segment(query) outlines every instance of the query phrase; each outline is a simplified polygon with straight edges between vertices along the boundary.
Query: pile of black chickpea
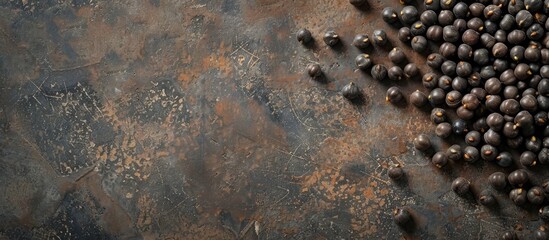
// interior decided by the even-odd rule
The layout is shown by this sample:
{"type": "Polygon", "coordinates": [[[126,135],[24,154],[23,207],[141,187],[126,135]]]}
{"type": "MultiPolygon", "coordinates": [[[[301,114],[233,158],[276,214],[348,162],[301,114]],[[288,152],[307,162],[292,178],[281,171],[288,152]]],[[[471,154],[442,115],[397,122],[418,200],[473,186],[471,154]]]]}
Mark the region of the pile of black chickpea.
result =
{"type": "MultiPolygon", "coordinates": [[[[434,131],[438,138],[456,138],[465,140],[446,149],[434,150],[428,135],[422,133],[413,140],[414,147],[430,156],[433,164],[439,168],[446,168],[450,161],[471,163],[484,161],[501,166],[502,171],[491,174],[486,182],[491,186],[478,186],[479,192],[473,192],[470,180],[460,176],[452,182],[451,188],[457,195],[473,197],[482,205],[493,208],[498,205],[493,191],[507,192],[514,205],[539,208],[539,218],[549,222],[549,180],[538,180],[533,171],[541,165],[549,165],[549,51],[549,0],[491,0],[469,1],[443,0],[425,0],[420,8],[410,5],[413,1],[400,0],[403,8],[397,9],[386,7],[380,15],[387,24],[399,28],[398,39],[409,44],[412,50],[424,54],[431,69],[420,77],[423,85],[430,93],[418,90],[409,95],[409,102],[420,109],[431,108],[431,119],[436,126],[434,131]]],[[[382,64],[374,64],[368,54],[361,54],[355,58],[356,67],[371,74],[372,78],[378,81],[412,79],[419,75],[419,70],[413,62],[401,67],[407,58],[401,49],[394,48],[387,54],[394,66],[388,68],[382,64]]],[[[389,40],[384,30],[374,30],[372,36],[358,34],[351,43],[361,51],[375,46],[385,46],[389,40]]],[[[404,227],[414,220],[407,207],[394,210],[395,223],[404,227]]],[[[342,95],[351,100],[362,96],[360,89],[352,82],[341,89],[342,95]]],[[[387,101],[395,104],[404,100],[404,95],[398,87],[390,87],[387,92],[387,101]]],[[[337,32],[329,31],[323,34],[323,42],[330,47],[340,43],[337,32]]],[[[307,68],[307,73],[314,79],[320,79],[323,75],[320,65],[311,63],[307,68]]],[[[308,30],[302,29],[297,32],[297,39],[305,45],[314,39],[308,30]]],[[[397,182],[404,174],[402,168],[398,166],[388,170],[389,177],[397,182]]],[[[528,239],[547,239],[546,227],[542,226],[528,239]]],[[[503,233],[502,239],[517,239],[514,231],[503,233]]],[[[350,0],[350,3],[358,7],[367,4],[367,0],[350,0]]]]}

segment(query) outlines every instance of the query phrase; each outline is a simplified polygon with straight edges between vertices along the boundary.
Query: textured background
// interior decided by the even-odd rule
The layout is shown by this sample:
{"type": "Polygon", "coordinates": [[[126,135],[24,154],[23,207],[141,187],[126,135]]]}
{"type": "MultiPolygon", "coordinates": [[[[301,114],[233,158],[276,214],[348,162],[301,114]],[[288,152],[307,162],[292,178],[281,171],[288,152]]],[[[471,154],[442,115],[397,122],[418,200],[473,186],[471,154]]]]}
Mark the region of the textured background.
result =
{"type": "MultiPolygon", "coordinates": [[[[0,239],[130,239],[134,238],[185,239],[278,239],[282,238],[311,239],[367,238],[396,239],[403,235],[414,238],[492,239],[520,223],[526,228],[521,234],[526,234],[540,225],[534,209],[520,209],[511,204],[503,192],[498,195],[500,206],[495,212],[482,207],[472,198],[462,199],[449,191],[451,180],[457,176],[470,177],[477,191],[486,187],[486,176],[499,168],[481,162],[474,165],[455,163],[450,170],[438,170],[431,165],[427,158],[413,149],[411,139],[422,131],[435,136],[427,113],[407,105],[396,107],[384,102],[386,88],[393,85],[400,85],[407,95],[420,87],[420,81],[379,83],[354,68],[354,58],[359,52],[349,44],[356,33],[371,34],[374,28],[386,28],[393,43],[407,50],[408,58],[426,71],[424,57],[414,53],[396,39],[396,30],[381,22],[379,11],[387,5],[398,6],[398,1],[370,1],[370,10],[360,11],[344,0],[186,0],[111,1],[101,0],[1,0],[0,5],[0,239]],[[402,232],[392,223],[391,210],[400,206],[409,206],[414,214],[416,229],[409,233],[402,232]],[[363,104],[353,105],[340,96],[338,89],[352,80],[363,89],[366,98],[363,104]],[[319,61],[328,77],[327,83],[312,82],[304,73],[306,64],[319,61]],[[318,43],[311,50],[303,47],[294,39],[295,32],[302,27],[310,28],[318,43]],[[328,49],[320,39],[326,29],[335,29],[345,43],[336,50],[328,49]],[[408,177],[397,185],[386,177],[387,168],[396,163],[403,165],[408,177]]],[[[390,64],[384,57],[390,49],[369,49],[374,61],[390,64]]],[[[437,142],[437,146],[447,146],[447,142],[437,142]]]]}

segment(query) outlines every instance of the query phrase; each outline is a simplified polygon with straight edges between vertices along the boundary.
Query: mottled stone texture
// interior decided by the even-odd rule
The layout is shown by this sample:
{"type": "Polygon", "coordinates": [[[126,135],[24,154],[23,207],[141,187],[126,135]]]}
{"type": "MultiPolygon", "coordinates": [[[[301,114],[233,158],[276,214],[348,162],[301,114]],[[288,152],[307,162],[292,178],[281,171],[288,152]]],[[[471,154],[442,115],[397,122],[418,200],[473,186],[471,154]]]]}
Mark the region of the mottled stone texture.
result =
{"type": "MultiPolygon", "coordinates": [[[[397,239],[403,235],[415,239],[432,239],[450,236],[456,239],[493,238],[518,223],[525,224],[525,233],[539,225],[535,212],[516,208],[507,200],[504,193],[497,195],[501,210],[491,211],[478,205],[475,200],[460,198],[450,191],[450,182],[457,176],[469,177],[478,190],[487,187],[485,177],[498,168],[488,164],[467,165],[457,162],[452,170],[441,171],[431,166],[427,158],[412,148],[411,139],[419,133],[434,135],[427,113],[407,105],[396,107],[385,102],[385,91],[389,86],[400,85],[406,94],[421,88],[419,80],[380,83],[354,68],[354,58],[360,52],[349,44],[357,33],[371,34],[375,28],[385,28],[394,46],[402,46],[409,59],[426,71],[424,56],[413,53],[396,39],[396,29],[386,26],[379,17],[380,9],[390,5],[400,8],[397,1],[370,1],[369,10],[357,10],[345,0],[294,1],[290,0],[147,0],[5,0],[0,2],[0,239],[347,239],[397,239]],[[405,233],[392,223],[391,210],[401,206],[411,207],[416,224],[414,231],[405,233]],[[344,100],[338,89],[353,80],[364,91],[365,99],[356,105],[344,100]],[[311,81],[303,71],[310,62],[318,62],[325,72],[326,82],[311,81]],[[320,38],[327,29],[335,29],[342,38],[342,45],[335,49],[327,48],[320,38]],[[307,27],[316,39],[315,46],[306,49],[295,40],[295,31],[307,27]],[[399,184],[390,181],[386,173],[389,167],[399,162],[404,168],[407,178],[399,184]]],[[[389,49],[372,49],[368,51],[374,62],[390,64],[386,56],[389,49]]],[[[435,141],[437,147],[448,146],[446,142],[435,141]]]]}

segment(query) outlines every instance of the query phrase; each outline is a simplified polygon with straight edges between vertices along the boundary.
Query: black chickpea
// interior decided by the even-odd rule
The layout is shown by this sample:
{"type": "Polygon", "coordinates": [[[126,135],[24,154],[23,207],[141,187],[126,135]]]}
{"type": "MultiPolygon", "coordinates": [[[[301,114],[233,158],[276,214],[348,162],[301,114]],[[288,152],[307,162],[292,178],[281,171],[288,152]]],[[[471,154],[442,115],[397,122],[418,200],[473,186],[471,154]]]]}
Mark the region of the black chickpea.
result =
{"type": "Polygon", "coordinates": [[[416,90],[410,95],[409,99],[412,104],[417,107],[422,107],[428,104],[429,102],[427,95],[422,92],[418,90],[416,90]]]}
{"type": "Polygon", "coordinates": [[[374,30],[373,35],[373,40],[375,44],[380,46],[384,46],[386,45],[388,41],[386,32],[383,30],[381,30],[377,29],[379,30],[374,30]]]}
{"type": "MultiPolygon", "coordinates": [[[[414,91],[409,96],[410,103],[418,108],[431,105],[431,121],[435,123],[434,134],[445,140],[453,135],[462,139],[466,145],[455,144],[448,148],[431,151],[433,147],[428,135],[422,134],[415,138],[413,142],[416,149],[431,154],[431,161],[438,169],[447,166],[449,162],[463,160],[470,164],[481,159],[512,172],[507,175],[502,172],[495,172],[487,180],[494,189],[507,191],[509,199],[516,205],[540,205],[546,202],[545,196],[549,193],[549,180],[539,186],[531,186],[537,182],[535,175],[540,165],[549,164],[549,41],[549,23],[547,15],[549,11],[549,1],[531,0],[486,0],[476,1],[426,0],[423,7],[405,6],[398,12],[389,7],[382,10],[382,19],[389,24],[395,24],[399,21],[403,26],[398,31],[398,39],[408,44],[416,52],[426,54],[426,65],[432,69],[422,75],[422,85],[431,92],[414,91]]],[[[389,79],[396,81],[420,75],[418,65],[410,63],[404,67],[406,59],[403,49],[396,47],[388,52],[388,57],[395,66],[387,67],[379,64],[371,67],[372,78],[379,80],[389,79]]],[[[456,178],[452,184],[452,190],[462,197],[470,191],[470,182],[464,178],[456,178]]],[[[491,191],[485,190],[478,195],[478,203],[487,206],[496,205],[496,199],[491,191]]],[[[387,101],[395,103],[404,98],[399,88],[390,88],[387,93],[387,101]]],[[[385,46],[387,42],[387,33],[375,30],[372,40],[376,45],[385,46]]],[[[540,218],[549,221],[549,205],[540,209],[540,218]]],[[[544,229],[534,232],[535,239],[545,239],[547,234],[544,229]]],[[[504,239],[516,239],[517,235],[513,232],[504,233],[504,239]]],[[[401,0],[401,4],[408,4],[408,0],[401,0]]]]}
{"type": "Polygon", "coordinates": [[[409,226],[413,220],[412,216],[409,211],[405,208],[396,208],[393,212],[393,217],[394,221],[398,226],[403,227],[409,226]]]}
{"type": "Polygon", "coordinates": [[[399,20],[398,15],[394,8],[390,7],[387,7],[383,9],[381,14],[384,21],[389,24],[394,24],[398,22],[399,20]]]}
{"type": "Polygon", "coordinates": [[[307,67],[307,72],[310,77],[314,79],[317,79],[322,76],[322,70],[320,65],[315,63],[311,64],[310,63],[307,67]]]}
{"type": "Polygon", "coordinates": [[[497,190],[503,190],[507,185],[506,175],[502,172],[495,172],[489,176],[488,180],[492,187],[497,190]]]}
{"type": "Polygon", "coordinates": [[[387,68],[383,65],[381,64],[377,64],[373,66],[371,70],[371,76],[375,79],[381,81],[386,80],[388,76],[387,68]]]}
{"type": "Polygon", "coordinates": [[[328,31],[324,34],[323,38],[323,42],[324,40],[325,44],[331,47],[333,47],[339,43],[340,42],[339,37],[339,36],[335,31],[328,31]]]}
{"type": "Polygon", "coordinates": [[[458,195],[463,196],[467,194],[469,192],[470,188],[470,181],[462,177],[458,177],[453,181],[451,185],[451,189],[458,195]]]}
{"type": "Polygon", "coordinates": [[[394,104],[402,101],[404,97],[400,88],[399,88],[395,86],[391,87],[387,90],[386,101],[394,104]]]}
{"type": "Polygon", "coordinates": [[[303,44],[307,44],[311,42],[313,39],[312,35],[310,31],[306,29],[300,29],[296,34],[296,36],[297,40],[303,44]]]}
{"type": "Polygon", "coordinates": [[[355,59],[355,63],[358,69],[365,70],[369,69],[372,65],[373,64],[371,59],[369,55],[367,54],[359,54],[355,59]]]}
{"type": "Polygon", "coordinates": [[[371,45],[370,40],[368,35],[364,34],[359,34],[354,37],[352,44],[357,48],[363,50],[367,49],[371,45]]]}
{"type": "Polygon", "coordinates": [[[496,204],[497,203],[496,199],[492,193],[488,190],[483,190],[479,195],[479,201],[482,205],[487,206],[492,206],[496,204]]]}
{"type": "MultiPolygon", "coordinates": [[[[535,0],[485,0],[477,1],[425,0],[423,6],[415,7],[410,0],[399,0],[403,7],[398,10],[388,6],[381,11],[382,20],[394,27],[399,26],[398,39],[409,46],[413,51],[427,55],[425,64],[430,68],[426,74],[420,74],[421,63],[408,62],[404,47],[393,47],[389,42],[388,32],[382,29],[375,29],[370,36],[358,33],[351,44],[363,52],[374,45],[388,51],[387,56],[393,65],[374,64],[368,54],[360,54],[355,59],[356,68],[368,71],[375,80],[401,84],[418,76],[429,93],[418,90],[411,93],[407,99],[398,86],[387,88],[386,101],[393,104],[409,101],[412,105],[425,111],[431,110],[430,118],[434,125],[434,134],[445,141],[462,140],[445,149],[432,142],[428,135],[420,134],[413,141],[414,148],[429,156],[433,165],[438,168],[451,167],[453,162],[462,160],[469,165],[480,160],[492,163],[483,163],[506,169],[489,175],[487,183],[494,189],[488,189],[483,185],[479,186],[482,190],[477,196],[478,203],[488,207],[498,205],[493,190],[505,191],[512,202],[520,207],[528,204],[540,206],[539,218],[549,222],[549,206],[545,206],[549,192],[549,180],[539,183],[536,175],[541,165],[549,164],[549,70],[549,1],[535,0]]],[[[459,177],[452,182],[451,189],[461,197],[475,192],[467,178],[459,177]]],[[[396,208],[393,216],[397,225],[404,227],[413,221],[409,208],[396,208]]],[[[342,87],[341,92],[345,98],[352,100],[362,96],[359,87],[352,82],[342,87]]],[[[322,37],[327,46],[334,47],[342,41],[335,31],[326,31],[322,37]]],[[[295,35],[301,44],[307,44],[314,41],[311,32],[306,29],[299,29],[295,35]]],[[[319,79],[323,74],[320,64],[307,65],[307,74],[313,79],[319,79]]],[[[388,177],[395,181],[403,178],[404,172],[400,165],[388,169],[388,177]]],[[[547,239],[546,228],[542,227],[532,233],[535,239],[547,239]]],[[[513,231],[503,234],[503,239],[517,239],[517,234],[513,231]]],[[[366,5],[367,0],[350,0],[351,5],[359,6],[366,5]]],[[[416,56],[409,56],[412,61],[416,56]]]]}
{"type": "Polygon", "coordinates": [[[341,91],[342,95],[346,98],[350,100],[353,100],[359,97],[360,97],[361,93],[359,88],[358,87],[354,82],[350,82],[350,83],[344,86],[341,91]]]}
{"type": "Polygon", "coordinates": [[[420,134],[419,136],[414,139],[413,143],[415,148],[420,151],[425,151],[432,147],[431,142],[428,136],[424,134],[420,134]]]}
{"type": "Polygon", "coordinates": [[[396,64],[398,64],[404,62],[406,59],[406,57],[403,51],[399,48],[394,48],[389,52],[388,56],[391,61],[396,64]]]}
{"type": "Polygon", "coordinates": [[[388,176],[393,180],[398,180],[402,179],[404,175],[404,171],[400,165],[398,165],[393,167],[388,170],[388,176]]]}

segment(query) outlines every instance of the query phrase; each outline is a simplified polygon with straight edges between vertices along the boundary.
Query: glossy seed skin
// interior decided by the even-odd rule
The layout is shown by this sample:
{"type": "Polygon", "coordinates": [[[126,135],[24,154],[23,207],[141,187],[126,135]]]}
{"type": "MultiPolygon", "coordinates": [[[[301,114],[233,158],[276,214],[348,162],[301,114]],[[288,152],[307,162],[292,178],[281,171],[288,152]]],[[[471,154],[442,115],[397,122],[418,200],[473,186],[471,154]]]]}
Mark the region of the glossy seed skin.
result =
{"type": "Polygon", "coordinates": [[[420,108],[428,104],[429,103],[427,95],[422,92],[418,90],[416,90],[411,94],[409,98],[410,102],[413,105],[418,108],[420,108]]]}
{"type": "Polygon", "coordinates": [[[438,152],[434,154],[431,160],[434,166],[438,168],[442,168],[448,164],[448,158],[445,152],[438,152]]]}
{"type": "Polygon", "coordinates": [[[425,36],[426,38],[433,41],[438,42],[442,41],[443,33],[443,29],[441,26],[437,25],[433,25],[428,27],[425,36]]]}
{"type": "Polygon", "coordinates": [[[407,42],[411,41],[412,37],[413,37],[411,33],[410,28],[406,27],[403,27],[399,29],[397,36],[400,41],[403,42],[407,43],[407,42]]]}
{"type": "Polygon", "coordinates": [[[545,147],[541,149],[541,150],[538,154],[537,158],[538,158],[539,163],[544,165],[549,164],[549,148],[545,148],[545,147]]]}
{"type": "Polygon", "coordinates": [[[311,78],[316,79],[320,78],[322,75],[322,70],[320,65],[318,64],[309,64],[307,67],[307,73],[311,78]]]}
{"type": "Polygon", "coordinates": [[[441,68],[440,67],[445,60],[445,59],[441,54],[437,53],[431,53],[427,58],[427,65],[432,68],[435,69],[441,68]]]}
{"type": "Polygon", "coordinates": [[[470,110],[475,110],[479,107],[481,103],[479,99],[473,94],[472,94],[468,93],[470,94],[465,94],[462,99],[462,106],[467,109],[470,110]]]}
{"type": "Polygon", "coordinates": [[[444,109],[440,108],[433,108],[431,112],[431,121],[432,121],[436,124],[438,124],[446,121],[446,112],[444,109]]]}
{"type": "MultiPolygon", "coordinates": [[[[457,108],[462,106],[460,106],[461,104],[462,94],[458,91],[456,90],[455,90],[448,92],[446,95],[446,104],[451,108],[457,108]]],[[[457,116],[463,119],[465,119],[459,116],[457,116]]]]}
{"type": "Polygon", "coordinates": [[[539,216],[543,221],[548,222],[549,220],[549,206],[545,206],[541,208],[540,208],[539,212],[539,216]]]}
{"type": "Polygon", "coordinates": [[[341,91],[342,95],[346,98],[350,100],[353,100],[359,98],[361,94],[359,89],[354,82],[350,82],[350,83],[344,86],[341,91]]]}
{"type": "Polygon", "coordinates": [[[527,167],[532,167],[536,165],[537,163],[537,154],[534,153],[530,151],[524,151],[521,155],[519,159],[519,163],[520,162],[522,166],[527,167]]]}
{"type": "Polygon", "coordinates": [[[412,43],[411,45],[413,50],[419,53],[422,53],[426,51],[428,46],[428,43],[426,38],[422,36],[414,36],[416,37],[412,38],[412,43]]]}
{"type": "Polygon", "coordinates": [[[494,5],[489,5],[485,7],[483,11],[484,15],[485,18],[491,21],[495,22],[499,21],[502,16],[502,12],[500,8],[498,6],[494,5]]]}
{"type": "Polygon", "coordinates": [[[503,115],[500,114],[500,113],[494,112],[496,113],[491,113],[491,114],[487,116],[486,121],[487,125],[489,126],[491,130],[496,131],[500,131],[503,127],[504,123],[505,123],[503,115]]]}
{"type": "Polygon", "coordinates": [[[496,158],[496,162],[499,166],[504,167],[510,167],[514,162],[512,155],[508,152],[501,152],[496,158]]]}
{"type": "Polygon", "coordinates": [[[518,240],[518,238],[515,232],[506,232],[502,234],[501,239],[502,240],[518,240]]]}
{"type": "Polygon", "coordinates": [[[391,61],[396,64],[398,64],[404,62],[406,59],[406,57],[403,51],[399,48],[394,48],[389,52],[388,56],[391,61]]]}
{"type": "Polygon", "coordinates": [[[302,28],[301,30],[300,28],[296,34],[296,36],[297,40],[303,44],[307,44],[313,41],[313,38],[311,33],[309,30],[302,28]]]}
{"type": "Polygon", "coordinates": [[[391,168],[388,172],[388,176],[393,180],[398,180],[402,179],[404,175],[404,172],[402,168],[403,167],[398,166],[391,168]]]}
{"type": "Polygon", "coordinates": [[[520,110],[520,103],[514,99],[507,99],[503,101],[500,106],[500,111],[505,114],[508,115],[513,116],[517,114],[520,110]]]}
{"type": "Polygon", "coordinates": [[[384,65],[380,64],[377,64],[373,66],[371,70],[371,76],[375,79],[379,81],[383,81],[387,79],[388,77],[388,73],[387,69],[384,65]]]}
{"type": "Polygon", "coordinates": [[[452,125],[454,132],[454,134],[459,135],[463,135],[467,133],[468,131],[467,123],[463,120],[462,119],[458,119],[454,121],[452,125]]]}
{"type": "Polygon", "coordinates": [[[478,148],[470,146],[466,146],[463,151],[463,157],[464,161],[471,163],[473,163],[480,159],[480,154],[478,148]]]}
{"type": "Polygon", "coordinates": [[[335,31],[328,31],[324,34],[323,38],[323,42],[324,40],[325,44],[331,47],[333,47],[339,43],[340,42],[339,37],[339,36],[335,31]]]}
{"type": "Polygon", "coordinates": [[[462,196],[467,195],[465,194],[469,193],[470,187],[470,182],[466,179],[462,177],[458,177],[452,182],[451,187],[452,191],[454,191],[457,195],[462,196]]]}
{"type": "Polygon", "coordinates": [[[384,46],[386,45],[388,41],[386,32],[383,30],[377,29],[379,30],[374,30],[373,35],[373,40],[376,45],[380,46],[384,46]]]}
{"type": "Polygon", "coordinates": [[[423,24],[427,26],[431,26],[437,24],[438,22],[438,17],[436,12],[432,10],[427,10],[420,14],[420,20],[423,24]]]}
{"type": "Polygon", "coordinates": [[[409,211],[405,208],[396,208],[393,212],[393,217],[394,221],[398,226],[402,227],[406,227],[410,225],[412,221],[413,221],[412,216],[409,211]]]}
{"type": "Polygon", "coordinates": [[[539,226],[541,227],[536,230],[535,230],[533,236],[535,240],[547,240],[549,237],[547,230],[544,226],[539,226]]]}
{"type": "Polygon", "coordinates": [[[403,72],[404,70],[404,77],[405,75],[406,79],[410,79],[415,77],[419,75],[420,72],[418,67],[417,67],[415,63],[409,63],[404,67],[403,72]]]}
{"type": "Polygon", "coordinates": [[[369,55],[367,54],[359,54],[355,59],[355,63],[357,68],[361,70],[368,70],[372,65],[373,64],[371,59],[369,55]]]}
{"type": "Polygon", "coordinates": [[[480,154],[482,159],[488,162],[492,162],[495,161],[496,158],[499,153],[498,149],[492,145],[486,144],[481,147],[480,154]]]}
{"type": "Polygon", "coordinates": [[[435,133],[438,137],[443,138],[447,138],[451,135],[452,131],[452,127],[450,123],[444,122],[438,124],[435,130],[435,133]]]}
{"type": "Polygon", "coordinates": [[[361,50],[365,50],[369,48],[371,45],[370,39],[368,35],[364,34],[357,34],[353,40],[352,45],[361,50]]]}
{"type": "Polygon", "coordinates": [[[420,151],[425,151],[432,147],[431,142],[428,136],[424,134],[420,134],[419,136],[414,139],[413,143],[415,148],[420,151]]]}
{"type": "Polygon", "coordinates": [[[545,199],[545,196],[542,188],[538,186],[534,186],[528,190],[527,195],[528,202],[535,205],[539,205],[543,203],[545,199]]]}
{"type": "Polygon", "coordinates": [[[506,175],[502,172],[496,172],[492,174],[491,174],[488,179],[489,182],[492,187],[497,190],[503,190],[507,186],[507,182],[506,175]]]}
{"type": "Polygon", "coordinates": [[[405,6],[400,12],[400,20],[405,24],[409,25],[418,20],[419,16],[419,13],[416,7],[412,6],[405,6]]]}
{"type": "Polygon", "coordinates": [[[429,10],[433,10],[437,11],[440,10],[440,0],[424,0],[424,5],[425,9],[429,10]]]}
{"type": "Polygon", "coordinates": [[[447,149],[446,154],[448,158],[448,160],[454,161],[458,161],[462,159],[462,150],[460,145],[456,144],[454,144],[447,149]]]}
{"type": "Polygon", "coordinates": [[[398,22],[399,21],[398,14],[394,8],[390,7],[386,7],[382,10],[381,14],[382,18],[386,23],[390,24],[394,24],[398,22]]]}
{"type": "Polygon", "coordinates": [[[397,66],[391,66],[387,71],[387,75],[390,80],[395,81],[400,81],[405,79],[405,75],[403,70],[401,67],[397,66]]]}
{"type": "Polygon", "coordinates": [[[528,173],[524,170],[523,169],[519,169],[510,173],[507,179],[512,186],[517,187],[521,187],[525,185],[529,181],[529,177],[528,173]]]}
{"type": "Polygon", "coordinates": [[[435,88],[429,93],[428,97],[430,104],[434,107],[441,107],[444,105],[445,101],[446,95],[443,89],[441,88],[435,88]]]}
{"type": "Polygon", "coordinates": [[[394,104],[401,102],[404,98],[404,96],[402,92],[399,87],[393,86],[394,87],[390,87],[387,91],[386,100],[387,101],[394,104]]]}
{"type": "Polygon", "coordinates": [[[466,144],[467,144],[470,146],[475,146],[473,147],[479,146],[482,140],[481,133],[477,131],[471,131],[466,134],[465,139],[466,144]]]}
{"type": "Polygon", "coordinates": [[[509,197],[514,204],[518,206],[520,206],[524,205],[527,201],[527,194],[525,190],[521,188],[517,188],[510,191],[512,192],[509,193],[509,197]]]}
{"type": "Polygon", "coordinates": [[[543,191],[546,195],[549,194],[549,179],[547,179],[543,181],[540,187],[544,190],[543,191]]]}
{"type": "Polygon", "coordinates": [[[432,72],[430,72],[423,75],[422,80],[423,86],[428,89],[432,89],[436,87],[437,85],[437,80],[439,77],[436,73],[432,72]]]}
{"type": "Polygon", "coordinates": [[[479,195],[479,203],[485,206],[489,206],[488,207],[496,205],[497,203],[496,199],[492,193],[488,190],[483,190],[479,195]]]}

